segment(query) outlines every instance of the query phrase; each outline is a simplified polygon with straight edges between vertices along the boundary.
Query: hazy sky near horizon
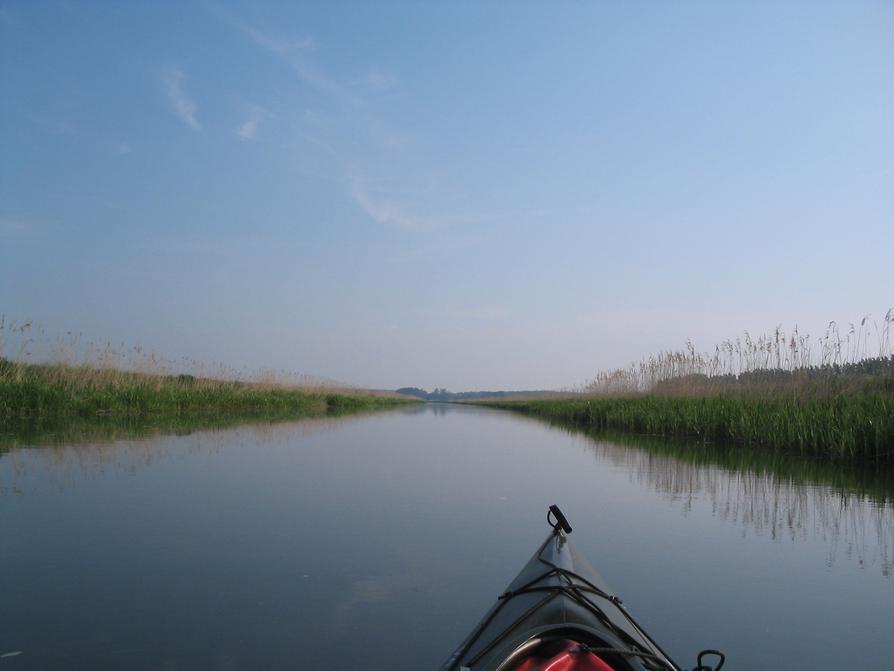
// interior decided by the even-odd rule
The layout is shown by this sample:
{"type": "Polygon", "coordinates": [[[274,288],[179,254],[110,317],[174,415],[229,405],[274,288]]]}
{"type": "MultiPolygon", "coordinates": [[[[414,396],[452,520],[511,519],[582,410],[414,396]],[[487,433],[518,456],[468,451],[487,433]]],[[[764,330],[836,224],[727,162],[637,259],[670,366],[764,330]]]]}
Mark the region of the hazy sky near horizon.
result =
{"type": "Polygon", "coordinates": [[[196,3],[0,1],[0,313],[17,320],[32,319],[49,333],[82,332],[85,338],[140,345],[168,357],[306,372],[364,386],[481,389],[553,388],[582,383],[600,369],[621,366],[650,352],[681,347],[688,337],[702,350],[727,337],[797,325],[819,336],[829,320],[853,321],[894,307],[894,2],[481,3],[477,2],[196,3]]]}

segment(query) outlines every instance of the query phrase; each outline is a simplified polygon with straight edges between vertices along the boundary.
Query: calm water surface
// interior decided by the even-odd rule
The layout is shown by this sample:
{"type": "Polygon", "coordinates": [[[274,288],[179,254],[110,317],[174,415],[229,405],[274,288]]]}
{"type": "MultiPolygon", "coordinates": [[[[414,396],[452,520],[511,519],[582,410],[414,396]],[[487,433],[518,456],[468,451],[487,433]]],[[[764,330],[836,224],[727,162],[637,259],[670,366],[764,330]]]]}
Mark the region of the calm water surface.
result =
{"type": "Polygon", "coordinates": [[[317,420],[127,440],[9,447],[0,456],[0,669],[436,669],[528,558],[547,531],[544,519],[548,504],[559,503],[576,529],[572,538],[650,632],[679,663],[691,668],[697,650],[714,646],[728,653],[728,669],[891,669],[890,631],[894,616],[894,509],[886,491],[867,493],[777,475],[686,463],[664,454],[574,435],[519,416],[476,408],[430,405],[410,410],[337,420],[317,420]]]}

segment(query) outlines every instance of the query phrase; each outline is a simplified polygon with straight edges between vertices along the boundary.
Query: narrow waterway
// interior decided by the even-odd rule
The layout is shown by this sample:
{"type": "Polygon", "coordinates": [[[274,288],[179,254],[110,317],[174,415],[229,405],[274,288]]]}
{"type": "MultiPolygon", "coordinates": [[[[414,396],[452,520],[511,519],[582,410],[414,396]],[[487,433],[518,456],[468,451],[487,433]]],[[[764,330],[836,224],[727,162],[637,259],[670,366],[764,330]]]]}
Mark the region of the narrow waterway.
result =
{"type": "Polygon", "coordinates": [[[710,646],[727,652],[727,669],[891,669],[889,630],[894,617],[894,491],[876,481],[870,486],[795,471],[690,459],[649,446],[595,439],[504,412],[469,407],[434,404],[382,414],[125,438],[30,440],[5,435],[0,442],[0,669],[346,669],[416,670],[437,668],[521,567],[546,534],[546,506],[558,502],[575,528],[573,540],[657,641],[683,666],[693,667],[697,651],[710,646]]]}

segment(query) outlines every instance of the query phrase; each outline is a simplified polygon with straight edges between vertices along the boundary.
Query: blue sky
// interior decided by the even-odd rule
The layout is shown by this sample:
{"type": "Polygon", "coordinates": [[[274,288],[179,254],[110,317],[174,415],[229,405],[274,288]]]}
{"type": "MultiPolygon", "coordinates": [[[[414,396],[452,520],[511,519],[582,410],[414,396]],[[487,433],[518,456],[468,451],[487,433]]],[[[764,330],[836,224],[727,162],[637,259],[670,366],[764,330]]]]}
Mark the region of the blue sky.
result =
{"type": "Polygon", "coordinates": [[[32,319],[51,333],[82,332],[86,338],[141,345],[172,359],[183,356],[240,367],[290,369],[373,387],[551,388],[582,383],[596,372],[692,340],[705,350],[727,336],[797,325],[820,335],[828,321],[884,315],[894,298],[894,3],[801,3],[312,3],[2,2],[0,11],[0,312],[14,319],[32,319]]]}

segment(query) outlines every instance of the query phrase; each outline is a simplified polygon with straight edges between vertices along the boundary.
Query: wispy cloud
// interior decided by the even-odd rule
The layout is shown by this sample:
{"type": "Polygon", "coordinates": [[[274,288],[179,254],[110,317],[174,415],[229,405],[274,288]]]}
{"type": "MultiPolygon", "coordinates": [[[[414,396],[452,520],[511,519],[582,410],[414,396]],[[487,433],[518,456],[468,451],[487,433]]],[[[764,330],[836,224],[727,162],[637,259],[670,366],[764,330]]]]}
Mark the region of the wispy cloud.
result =
{"type": "Polygon", "coordinates": [[[392,75],[377,68],[373,67],[368,72],[366,78],[367,84],[373,89],[379,92],[384,92],[395,88],[398,84],[398,80],[392,75]]]}
{"type": "Polygon", "coordinates": [[[200,130],[201,126],[197,118],[197,105],[188,95],[183,87],[187,78],[186,73],[177,67],[164,73],[162,77],[162,83],[166,94],[172,106],[173,111],[188,125],[195,130],[200,130]]]}
{"type": "Polygon", "coordinates": [[[362,100],[355,95],[331,77],[320,70],[299,52],[269,46],[269,41],[265,38],[254,28],[247,28],[248,33],[256,44],[276,56],[306,84],[330,96],[343,103],[356,107],[362,105],[362,100]]]}
{"type": "Polygon", "coordinates": [[[257,118],[251,118],[246,121],[237,128],[236,133],[242,140],[247,141],[255,138],[257,131],[259,122],[257,118]]]}
{"type": "MultiPolygon", "coordinates": [[[[314,130],[300,129],[298,135],[322,151],[335,166],[338,177],[347,176],[347,193],[356,206],[372,220],[385,226],[411,233],[423,233],[469,223],[477,223],[490,219],[487,215],[439,213],[423,192],[395,194],[393,189],[371,188],[362,172],[357,176],[355,167],[364,160],[358,158],[358,142],[346,147],[342,139],[349,136],[360,140],[359,144],[372,146],[378,154],[405,152],[412,144],[403,134],[396,132],[375,115],[373,108],[368,103],[368,96],[393,90],[401,84],[395,76],[379,67],[370,66],[361,78],[345,83],[321,69],[313,62],[317,45],[313,37],[305,36],[295,39],[284,39],[259,28],[213,2],[205,5],[216,17],[244,35],[255,46],[279,60],[303,83],[329,99],[333,123],[322,124],[319,114],[306,110],[303,121],[314,130]]],[[[260,116],[252,115],[234,130],[242,140],[253,140],[258,132],[260,116]]]]}
{"type": "Polygon", "coordinates": [[[286,39],[275,36],[251,24],[225,9],[215,4],[206,5],[215,15],[247,36],[254,44],[277,58],[297,75],[306,84],[343,102],[355,106],[361,105],[362,101],[341,84],[318,69],[308,58],[308,54],[316,50],[317,44],[314,38],[306,35],[298,38],[286,39]]]}
{"type": "Polygon", "coordinates": [[[349,179],[349,192],[352,199],[367,216],[381,224],[411,233],[423,233],[441,230],[460,225],[481,223],[493,218],[484,214],[465,213],[457,214],[419,214],[415,208],[405,203],[405,199],[400,200],[392,195],[374,191],[370,189],[366,180],[355,175],[349,179]]]}
{"type": "Polygon", "coordinates": [[[276,117],[276,115],[257,105],[251,103],[249,117],[234,130],[236,134],[242,141],[249,141],[255,139],[258,132],[261,121],[272,117],[276,117]]]}
{"type": "Polygon", "coordinates": [[[352,178],[350,184],[350,195],[355,202],[371,219],[385,225],[409,232],[424,232],[434,230],[435,222],[425,217],[416,215],[408,211],[402,206],[390,199],[371,195],[364,181],[358,178],[352,178]]]}
{"type": "Polygon", "coordinates": [[[280,117],[269,110],[254,103],[248,103],[246,114],[243,121],[233,131],[240,140],[247,142],[256,138],[263,122],[264,124],[271,119],[276,119],[280,117]]]}
{"type": "Polygon", "coordinates": [[[316,42],[312,37],[306,36],[296,39],[284,40],[273,37],[246,23],[238,20],[230,15],[229,20],[236,23],[256,44],[267,50],[284,57],[292,54],[297,51],[310,51],[315,50],[317,46],[316,42]]]}

